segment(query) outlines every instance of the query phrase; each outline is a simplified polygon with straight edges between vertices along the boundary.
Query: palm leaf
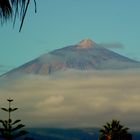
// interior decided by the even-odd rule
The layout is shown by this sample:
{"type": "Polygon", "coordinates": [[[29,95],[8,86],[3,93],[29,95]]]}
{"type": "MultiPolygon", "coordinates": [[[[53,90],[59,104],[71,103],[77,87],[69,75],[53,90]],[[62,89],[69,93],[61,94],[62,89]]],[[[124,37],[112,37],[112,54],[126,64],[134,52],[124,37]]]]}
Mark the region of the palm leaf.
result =
{"type": "MultiPolygon", "coordinates": [[[[0,0],[0,19],[1,23],[3,23],[10,19],[14,20],[13,21],[13,25],[14,27],[17,16],[19,17],[21,22],[19,32],[21,31],[23,24],[28,8],[29,4],[31,0],[4,0],[0,0]]],[[[34,2],[35,8],[35,14],[37,10],[36,1],[37,0],[32,0],[34,2]]]]}
{"type": "Polygon", "coordinates": [[[12,14],[12,8],[10,4],[9,0],[0,0],[0,16],[1,22],[2,24],[4,20],[7,21],[7,19],[11,18],[12,14]]]}

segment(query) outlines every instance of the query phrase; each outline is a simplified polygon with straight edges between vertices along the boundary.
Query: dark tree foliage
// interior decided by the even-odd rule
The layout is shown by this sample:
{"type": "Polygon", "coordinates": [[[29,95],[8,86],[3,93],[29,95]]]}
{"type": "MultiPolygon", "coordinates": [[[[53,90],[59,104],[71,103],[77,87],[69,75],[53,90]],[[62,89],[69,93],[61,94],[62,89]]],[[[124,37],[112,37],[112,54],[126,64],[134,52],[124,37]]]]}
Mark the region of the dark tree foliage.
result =
{"type": "Polygon", "coordinates": [[[0,138],[2,138],[6,140],[13,140],[22,136],[26,135],[28,132],[22,129],[26,126],[20,123],[22,121],[18,119],[14,121],[11,119],[11,113],[17,110],[19,108],[12,108],[11,106],[11,102],[14,100],[10,99],[8,99],[6,100],[10,103],[9,104],[8,108],[1,108],[2,110],[8,113],[8,119],[4,120],[0,120],[1,125],[0,128],[0,138]]]}
{"type": "Polygon", "coordinates": [[[128,129],[130,129],[120,124],[120,121],[116,120],[112,120],[112,122],[110,123],[107,122],[100,131],[100,136],[99,140],[132,140],[132,135],[128,133],[128,129]]]}
{"type": "Polygon", "coordinates": [[[21,31],[23,24],[28,8],[31,1],[33,1],[35,6],[35,14],[37,10],[36,4],[36,0],[0,0],[0,21],[2,24],[6,22],[7,22],[7,20],[11,19],[13,22],[13,28],[15,24],[15,22],[17,17],[19,17],[19,18],[21,22],[19,30],[19,32],[21,31]]]}

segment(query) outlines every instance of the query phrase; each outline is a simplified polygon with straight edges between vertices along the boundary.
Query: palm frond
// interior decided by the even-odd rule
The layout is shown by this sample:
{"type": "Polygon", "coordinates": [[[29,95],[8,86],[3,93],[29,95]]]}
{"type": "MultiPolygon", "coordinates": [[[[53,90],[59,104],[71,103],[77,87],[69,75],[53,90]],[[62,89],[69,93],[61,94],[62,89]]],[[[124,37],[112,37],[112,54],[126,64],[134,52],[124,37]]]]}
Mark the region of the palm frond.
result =
{"type": "Polygon", "coordinates": [[[5,20],[6,22],[8,18],[9,20],[12,16],[12,8],[10,4],[9,0],[0,0],[0,19],[2,24],[5,20]]]}
{"type": "MultiPolygon", "coordinates": [[[[19,18],[21,22],[19,30],[19,32],[21,31],[24,21],[29,5],[29,3],[32,1],[30,0],[0,0],[0,19],[1,23],[3,23],[9,20],[10,19],[12,19],[13,23],[13,27],[14,27],[16,19],[17,19],[17,15],[18,17],[19,18]]],[[[37,11],[36,0],[31,0],[34,2],[35,8],[35,14],[37,11]]]]}
{"type": "Polygon", "coordinates": [[[105,137],[108,136],[110,136],[113,140],[114,136],[118,135],[117,136],[125,135],[123,134],[128,134],[128,128],[123,126],[123,125],[120,124],[120,121],[116,120],[112,120],[111,123],[108,123],[108,122],[104,125],[103,126],[101,130],[100,128],[100,136],[102,139],[105,135],[105,137]]]}

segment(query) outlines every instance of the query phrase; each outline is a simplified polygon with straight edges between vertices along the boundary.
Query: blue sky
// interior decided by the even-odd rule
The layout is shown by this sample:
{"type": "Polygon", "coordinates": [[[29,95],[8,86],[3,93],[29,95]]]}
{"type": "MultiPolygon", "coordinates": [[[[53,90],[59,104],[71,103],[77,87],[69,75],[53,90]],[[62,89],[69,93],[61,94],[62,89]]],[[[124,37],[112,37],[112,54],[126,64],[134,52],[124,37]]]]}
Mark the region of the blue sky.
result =
{"type": "Polygon", "coordinates": [[[7,23],[0,27],[0,73],[3,73],[10,69],[11,69],[31,60],[41,55],[52,50],[76,43],[85,38],[90,38],[98,43],[111,43],[118,42],[122,43],[124,47],[120,49],[113,49],[123,55],[139,60],[140,60],[140,43],[139,39],[140,35],[140,17],[139,19],[140,7],[139,9],[140,1],[138,0],[100,0],[40,0],[42,1],[37,0],[37,4],[38,10],[37,14],[34,14],[34,6],[32,2],[30,5],[29,10],[26,17],[23,28],[21,33],[18,33],[19,23],[17,20],[16,26],[13,31],[11,23],[7,23]]]}

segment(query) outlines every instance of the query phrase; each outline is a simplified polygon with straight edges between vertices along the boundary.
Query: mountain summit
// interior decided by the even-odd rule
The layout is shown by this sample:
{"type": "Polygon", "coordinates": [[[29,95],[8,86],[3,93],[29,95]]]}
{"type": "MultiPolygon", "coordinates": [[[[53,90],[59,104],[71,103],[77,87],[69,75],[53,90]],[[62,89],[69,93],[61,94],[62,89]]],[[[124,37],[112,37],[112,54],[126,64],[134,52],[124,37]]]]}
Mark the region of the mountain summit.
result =
{"type": "Polygon", "coordinates": [[[77,48],[87,48],[92,46],[96,43],[94,42],[90,39],[85,39],[81,41],[80,40],[79,44],[76,45],[77,48]]]}
{"type": "Polygon", "coordinates": [[[140,62],[133,60],[129,58],[116,53],[112,51],[101,46],[89,39],[85,39],[81,41],[78,44],[69,46],[59,49],[53,51],[45,54],[21,66],[12,70],[2,76],[10,76],[14,74],[38,74],[45,75],[52,74],[55,72],[69,69],[84,70],[88,71],[89,70],[110,70],[134,68],[140,68],[140,62]]]}

